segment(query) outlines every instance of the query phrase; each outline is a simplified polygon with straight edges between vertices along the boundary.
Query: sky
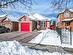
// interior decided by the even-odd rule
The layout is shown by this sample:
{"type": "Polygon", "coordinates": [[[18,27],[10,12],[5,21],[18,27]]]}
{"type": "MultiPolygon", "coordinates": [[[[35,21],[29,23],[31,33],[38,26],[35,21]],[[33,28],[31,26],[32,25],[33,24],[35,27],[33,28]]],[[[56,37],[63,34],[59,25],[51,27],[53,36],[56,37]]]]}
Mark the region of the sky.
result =
{"type": "MultiPolygon", "coordinates": [[[[56,9],[56,6],[52,6],[55,4],[53,3],[57,3],[62,0],[32,0],[32,6],[31,4],[32,9],[30,11],[33,13],[38,13],[42,15],[46,16],[52,19],[56,19],[58,14],[60,13],[58,12],[60,12],[66,7],[66,3],[65,2],[61,5],[62,9],[56,9]]],[[[24,15],[26,15],[26,14],[28,10],[28,8],[23,4],[27,4],[23,2],[25,1],[21,0],[20,1],[10,4],[9,3],[7,8],[0,8],[0,15],[7,14],[14,17],[13,19],[15,20],[20,17],[24,15]],[[26,8],[27,8],[27,9],[26,10],[26,8]]],[[[73,6],[72,8],[73,1],[71,0],[66,0],[64,1],[68,2],[67,8],[71,8],[72,10],[73,6]]],[[[30,6],[30,4],[26,5],[29,6],[30,6]]],[[[4,0],[2,0],[2,1],[3,1],[4,0]]],[[[0,2],[1,2],[1,1],[0,0],[0,2]]]]}

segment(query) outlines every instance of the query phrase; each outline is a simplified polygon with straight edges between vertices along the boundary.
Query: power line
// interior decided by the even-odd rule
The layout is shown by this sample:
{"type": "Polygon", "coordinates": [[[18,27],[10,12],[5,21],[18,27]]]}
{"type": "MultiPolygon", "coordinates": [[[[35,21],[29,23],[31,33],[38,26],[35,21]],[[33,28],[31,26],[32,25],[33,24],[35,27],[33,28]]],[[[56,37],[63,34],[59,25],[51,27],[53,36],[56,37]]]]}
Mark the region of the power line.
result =
{"type": "MultiPolygon", "coordinates": [[[[50,2],[52,3],[50,4],[54,5],[51,7],[58,9],[62,9],[69,8],[73,8],[71,6],[69,7],[70,2],[73,2],[72,0],[54,0],[50,2]]],[[[50,1],[51,0],[49,0],[49,1],[50,1]]]]}
{"type": "Polygon", "coordinates": [[[8,6],[8,4],[11,4],[18,1],[19,0],[15,0],[9,1],[10,0],[6,1],[8,0],[4,0],[0,2],[0,8],[4,8],[8,6]]]}
{"type": "MultiPolygon", "coordinates": [[[[15,2],[19,2],[24,5],[23,7],[25,7],[25,10],[24,11],[27,10],[26,13],[28,13],[28,14],[31,13],[31,10],[32,10],[32,0],[2,0],[2,1],[0,1],[0,8],[8,8],[11,4],[13,8],[16,8],[15,2]]],[[[21,7],[22,7],[22,6],[21,7]]],[[[21,9],[21,8],[20,9],[21,9]]]]}

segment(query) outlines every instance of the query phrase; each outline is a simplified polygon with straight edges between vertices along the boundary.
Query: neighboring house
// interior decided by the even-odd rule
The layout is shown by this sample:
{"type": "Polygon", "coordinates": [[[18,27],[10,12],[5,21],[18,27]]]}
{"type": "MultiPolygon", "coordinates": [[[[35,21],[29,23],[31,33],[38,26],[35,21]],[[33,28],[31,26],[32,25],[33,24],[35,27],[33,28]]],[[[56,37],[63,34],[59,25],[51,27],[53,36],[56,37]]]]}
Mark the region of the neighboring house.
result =
{"type": "Polygon", "coordinates": [[[59,23],[63,29],[68,29],[71,30],[69,29],[73,30],[73,10],[71,9],[65,9],[64,11],[58,14],[58,17],[59,23]]]}
{"type": "Polygon", "coordinates": [[[33,13],[30,17],[29,15],[30,18],[36,21],[37,21],[37,29],[41,30],[46,29],[50,27],[50,19],[37,13],[33,13]]]}
{"type": "Polygon", "coordinates": [[[37,29],[42,30],[48,29],[50,26],[50,21],[48,20],[42,21],[38,20],[37,23],[37,29]]]}
{"type": "Polygon", "coordinates": [[[27,16],[22,16],[19,20],[19,31],[26,32],[30,32],[36,29],[36,25],[37,25],[36,21],[32,20],[27,16]]]}
{"type": "Polygon", "coordinates": [[[0,25],[4,26],[10,29],[10,31],[18,31],[18,22],[16,21],[11,20],[11,18],[9,16],[5,15],[4,16],[0,16],[0,25]]]}

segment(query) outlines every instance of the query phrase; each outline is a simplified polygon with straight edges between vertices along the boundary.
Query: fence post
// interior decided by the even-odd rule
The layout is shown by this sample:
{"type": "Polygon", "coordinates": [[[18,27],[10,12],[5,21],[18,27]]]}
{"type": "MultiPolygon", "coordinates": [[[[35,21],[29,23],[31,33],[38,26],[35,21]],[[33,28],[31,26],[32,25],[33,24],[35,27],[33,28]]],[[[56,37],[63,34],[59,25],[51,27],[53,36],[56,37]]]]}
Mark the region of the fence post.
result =
{"type": "Polygon", "coordinates": [[[72,45],[72,38],[71,27],[70,28],[70,45],[72,45]]]}
{"type": "Polygon", "coordinates": [[[62,29],[60,27],[60,33],[61,45],[62,43],[62,29]]]}

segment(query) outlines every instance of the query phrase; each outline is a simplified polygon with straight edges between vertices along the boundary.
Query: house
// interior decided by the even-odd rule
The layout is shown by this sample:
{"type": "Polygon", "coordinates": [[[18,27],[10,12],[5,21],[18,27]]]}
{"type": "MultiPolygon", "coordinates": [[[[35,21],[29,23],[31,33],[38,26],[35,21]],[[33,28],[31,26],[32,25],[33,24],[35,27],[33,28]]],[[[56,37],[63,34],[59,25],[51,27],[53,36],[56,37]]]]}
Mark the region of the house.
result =
{"type": "Polygon", "coordinates": [[[1,16],[0,17],[0,25],[4,26],[10,29],[10,31],[18,31],[18,22],[16,21],[11,20],[11,19],[12,18],[7,15],[3,15],[1,16]]]}
{"type": "Polygon", "coordinates": [[[19,31],[26,32],[31,32],[36,29],[36,25],[37,25],[36,21],[32,20],[27,16],[22,16],[19,20],[19,31]]]}
{"type": "Polygon", "coordinates": [[[50,26],[50,20],[40,21],[39,19],[37,22],[37,29],[42,30],[48,29],[50,26]]]}
{"type": "Polygon", "coordinates": [[[33,14],[27,16],[23,16],[20,18],[19,19],[19,31],[24,31],[22,32],[26,31],[24,32],[30,32],[36,29],[39,30],[43,30],[49,28],[50,23],[50,19],[48,19],[45,17],[37,13],[33,13],[33,14]]]}
{"type": "Polygon", "coordinates": [[[73,30],[73,10],[71,9],[65,9],[65,10],[58,14],[58,18],[60,26],[61,27],[64,29],[66,29],[73,30]]]}
{"type": "Polygon", "coordinates": [[[37,20],[37,29],[41,30],[49,28],[50,24],[50,19],[44,16],[37,13],[34,13],[31,15],[36,22],[37,20]]]}

